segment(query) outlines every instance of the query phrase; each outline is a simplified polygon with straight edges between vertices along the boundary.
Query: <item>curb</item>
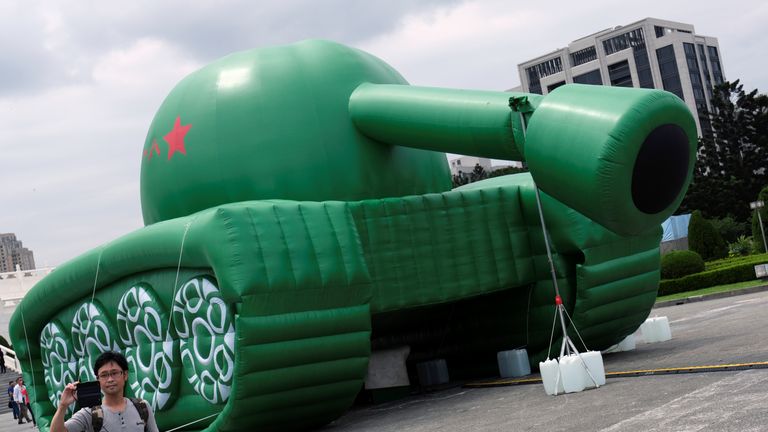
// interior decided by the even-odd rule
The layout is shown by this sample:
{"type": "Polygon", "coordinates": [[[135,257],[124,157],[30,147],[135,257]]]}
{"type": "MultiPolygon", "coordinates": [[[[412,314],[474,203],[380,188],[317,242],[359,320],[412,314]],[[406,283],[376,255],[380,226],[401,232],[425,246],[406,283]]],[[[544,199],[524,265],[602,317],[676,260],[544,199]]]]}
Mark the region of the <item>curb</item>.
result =
{"type": "Polygon", "coordinates": [[[653,306],[653,309],[679,305],[696,302],[711,300],[730,297],[755,293],[759,292],[768,291],[768,285],[761,285],[758,286],[711,294],[694,296],[673,300],[658,302],[653,306]]]}

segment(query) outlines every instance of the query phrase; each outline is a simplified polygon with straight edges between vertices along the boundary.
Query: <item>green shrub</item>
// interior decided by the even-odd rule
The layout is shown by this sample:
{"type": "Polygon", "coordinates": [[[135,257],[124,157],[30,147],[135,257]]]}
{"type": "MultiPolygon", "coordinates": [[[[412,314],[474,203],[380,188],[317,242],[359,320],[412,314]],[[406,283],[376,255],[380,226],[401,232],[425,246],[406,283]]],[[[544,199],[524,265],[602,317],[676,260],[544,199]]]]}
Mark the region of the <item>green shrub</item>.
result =
{"type": "Polygon", "coordinates": [[[683,250],[679,251],[672,251],[666,254],[661,257],[661,279],[675,279],[692,274],[701,272],[705,270],[705,265],[703,259],[698,253],[692,251],[683,250]]]}
{"type": "Polygon", "coordinates": [[[755,279],[754,265],[760,263],[768,262],[765,260],[757,262],[738,263],[732,266],[727,266],[690,275],[680,278],[660,281],[660,285],[658,295],[661,296],[690,291],[722,285],[753,280],[755,279]]]}
{"type": "Polygon", "coordinates": [[[689,250],[697,252],[705,261],[726,257],[728,253],[727,245],[712,224],[703,217],[700,211],[697,210],[692,213],[688,229],[689,250]]]}
{"type": "Polygon", "coordinates": [[[736,241],[728,245],[729,249],[729,257],[746,256],[753,252],[754,247],[752,239],[753,238],[742,235],[737,238],[736,241]]]}
{"type": "Polygon", "coordinates": [[[707,262],[705,264],[705,271],[708,271],[726,267],[731,267],[737,264],[742,264],[749,263],[756,264],[761,263],[768,262],[768,254],[758,254],[756,255],[742,256],[718,260],[707,262]]]}

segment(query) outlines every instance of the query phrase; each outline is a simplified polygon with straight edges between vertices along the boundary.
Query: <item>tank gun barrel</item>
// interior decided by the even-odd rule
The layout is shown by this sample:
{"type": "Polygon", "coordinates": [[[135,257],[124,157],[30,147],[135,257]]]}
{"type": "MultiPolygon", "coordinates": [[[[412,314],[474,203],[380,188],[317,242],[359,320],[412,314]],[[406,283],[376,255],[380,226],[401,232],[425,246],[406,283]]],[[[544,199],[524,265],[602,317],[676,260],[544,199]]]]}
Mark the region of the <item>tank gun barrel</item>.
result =
{"type": "Polygon", "coordinates": [[[658,90],[567,84],[544,96],[520,93],[458,90],[365,83],[356,88],[350,97],[349,108],[351,119],[360,132],[377,141],[394,145],[498,159],[526,161],[536,183],[543,191],[617,233],[628,235],[641,233],[659,224],[677,209],[691,179],[696,153],[696,127],[692,116],[684,102],[670,93],[658,90]]]}
{"type": "Polygon", "coordinates": [[[524,132],[520,117],[510,110],[510,97],[527,96],[533,103],[537,103],[544,97],[522,93],[448,89],[388,84],[373,84],[365,83],[356,88],[350,98],[350,114],[356,127],[367,136],[379,141],[409,147],[507,160],[523,160],[521,149],[524,138],[524,132]]]}

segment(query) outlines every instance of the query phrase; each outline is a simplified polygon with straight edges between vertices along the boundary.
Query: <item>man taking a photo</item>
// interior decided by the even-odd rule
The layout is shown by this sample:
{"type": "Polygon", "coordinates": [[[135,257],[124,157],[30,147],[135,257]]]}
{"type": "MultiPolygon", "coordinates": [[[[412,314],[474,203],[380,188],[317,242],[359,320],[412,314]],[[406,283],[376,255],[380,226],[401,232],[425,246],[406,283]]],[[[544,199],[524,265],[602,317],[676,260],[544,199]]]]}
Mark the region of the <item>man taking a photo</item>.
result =
{"type": "Polygon", "coordinates": [[[94,407],[85,407],[76,412],[70,419],[65,422],[64,417],[69,406],[76,401],[76,394],[77,382],[68,384],[63,392],[56,412],[51,423],[50,432],[98,432],[102,431],[158,432],[158,430],[152,410],[145,401],[124,397],[124,390],[128,377],[128,363],[122,354],[114,352],[105,352],[96,359],[93,369],[97,377],[103,396],[101,405],[94,407]]]}

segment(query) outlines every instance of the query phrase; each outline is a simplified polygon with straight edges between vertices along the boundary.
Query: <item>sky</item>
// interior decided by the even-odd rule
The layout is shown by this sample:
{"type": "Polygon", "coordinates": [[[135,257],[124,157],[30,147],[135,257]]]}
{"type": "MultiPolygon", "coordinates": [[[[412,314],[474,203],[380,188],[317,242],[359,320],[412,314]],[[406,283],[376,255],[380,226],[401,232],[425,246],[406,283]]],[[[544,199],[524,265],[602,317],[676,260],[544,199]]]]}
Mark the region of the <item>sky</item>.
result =
{"type": "Polygon", "coordinates": [[[727,3],[680,0],[619,2],[599,0],[575,2],[550,1],[370,0],[194,1],[0,0],[0,232],[13,232],[34,253],[37,267],[54,266],[143,226],[139,194],[141,152],[149,125],[160,103],[178,81],[191,72],[229,53],[254,48],[286,44],[310,38],[329,39],[368,51],[390,64],[413,85],[492,90],[505,90],[519,85],[517,64],[562,47],[576,39],[606,28],[652,17],[693,24],[697,34],[718,37],[726,80],[741,79],[746,88],[765,92],[768,87],[768,37],[764,26],[768,21],[768,3],[761,0],[734,0],[727,3]]]}

